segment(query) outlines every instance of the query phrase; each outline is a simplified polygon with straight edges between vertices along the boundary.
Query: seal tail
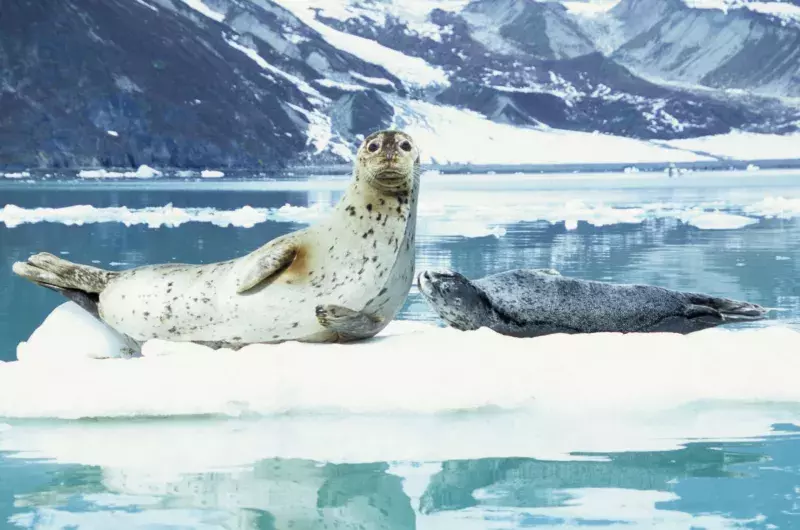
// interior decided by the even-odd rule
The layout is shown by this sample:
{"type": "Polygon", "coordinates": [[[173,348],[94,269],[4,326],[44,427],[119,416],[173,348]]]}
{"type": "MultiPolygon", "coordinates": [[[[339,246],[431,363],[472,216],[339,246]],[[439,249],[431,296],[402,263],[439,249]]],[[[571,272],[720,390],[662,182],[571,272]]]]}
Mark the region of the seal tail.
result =
{"type": "Polygon", "coordinates": [[[99,298],[99,293],[103,291],[110,280],[115,277],[118,273],[84,265],[76,264],[47,253],[40,253],[30,257],[26,262],[18,262],[13,265],[13,272],[18,275],[32,282],[60,293],[94,315],[98,315],[97,305],[99,298]]]}
{"type": "Polygon", "coordinates": [[[716,320],[720,323],[751,322],[765,319],[767,310],[760,305],[734,300],[693,293],[688,293],[689,301],[692,305],[689,310],[687,316],[690,318],[696,317],[702,319],[716,320]]]}

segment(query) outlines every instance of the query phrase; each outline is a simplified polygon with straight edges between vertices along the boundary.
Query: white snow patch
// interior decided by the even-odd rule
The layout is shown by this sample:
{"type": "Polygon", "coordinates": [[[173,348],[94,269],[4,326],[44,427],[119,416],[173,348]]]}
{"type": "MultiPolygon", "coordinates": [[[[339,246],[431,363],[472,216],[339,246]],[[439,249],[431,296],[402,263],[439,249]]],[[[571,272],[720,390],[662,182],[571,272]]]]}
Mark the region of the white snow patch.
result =
{"type": "Polygon", "coordinates": [[[106,131],[108,135],[114,137],[118,137],[119,135],[119,133],[117,131],[109,130],[107,131],[106,131]]]}
{"type": "Polygon", "coordinates": [[[137,2],[138,3],[152,10],[153,11],[158,12],[158,9],[155,7],[142,0],[136,0],[137,2]]]}
{"type": "Polygon", "coordinates": [[[737,131],[726,134],[685,139],[664,141],[658,143],[684,149],[709,153],[715,156],[741,160],[800,159],[800,133],[783,135],[754,133],[737,131]]]}
{"type": "Polygon", "coordinates": [[[208,6],[201,0],[182,0],[184,4],[185,4],[196,11],[209,18],[218,22],[222,22],[225,18],[225,14],[215,11],[208,6]]]}
{"type": "Polygon", "coordinates": [[[331,88],[336,88],[341,90],[353,92],[358,91],[362,91],[367,90],[363,86],[354,84],[346,83],[335,81],[328,79],[319,79],[314,81],[319,85],[331,88]]]}
{"type": "Polygon", "coordinates": [[[354,78],[369,84],[381,86],[387,86],[394,87],[394,83],[388,79],[382,78],[378,78],[365,76],[358,73],[354,71],[349,71],[350,75],[354,78]]]}
{"type": "Polygon", "coordinates": [[[323,16],[344,21],[354,18],[365,18],[371,20],[378,26],[385,27],[388,16],[397,19],[405,23],[408,32],[422,38],[428,38],[441,43],[441,36],[453,30],[448,27],[442,27],[430,21],[430,14],[435,9],[453,12],[461,11],[471,0],[432,0],[405,2],[383,2],[376,6],[357,1],[347,0],[340,2],[331,2],[327,0],[279,0],[278,3],[284,5],[290,9],[320,9],[323,16]]]}
{"type": "Polygon", "coordinates": [[[409,56],[399,51],[382,45],[372,40],[339,31],[322,23],[315,18],[314,7],[304,0],[281,0],[281,4],[310,27],[315,30],[327,41],[336,48],[349,53],[366,61],[383,67],[406,84],[413,87],[446,86],[450,84],[447,75],[441,68],[431,65],[421,58],[409,56]]]}
{"type": "Polygon", "coordinates": [[[225,173],[221,171],[215,170],[202,170],[201,173],[201,177],[204,178],[220,178],[225,176],[225,173]]]}
{"type": "Polygon", "coordinates": [[[259,55],[257,51],[246,46],[242,45],[235,41],[225,38],[226,42],[235,49],[239,50],[259,65],[263,69],[280,76],[286,79],[295,85],[301,91],[320,100],[326,100],[326,98],[310,85],[306,82],[298,77],[288,73],[272,65],[259,55]]]}
{"type": "Polygon", "coordinates": [[[784,24],[789,23],[800,23],[800,7],[790,3],[778,2],[765,2],[734,0],[683,0],[687,6],[698,9],[714,9],[726,12],[733,9],[747,9],[756,12],[773,16],[780,19],[784,24]]]}
{"type": "Polygon", "coordinates": [[[310,111],[288,102],[288,106],[304,116],[308,120],[307,139],[307,145],[313,145],[317,154],[323,151],[327,148],[333,153],[345,160],[349,161],[353,159],[353,154],[348,146],[338,137],[334,140],[331,118],[327,115],[317,110],[310,111]]]}
{"type": "Polygon", "coordinates": [[[775,2],[749,2],[744,5],[747,9],[779,18],[785,23],[800,23],[800,6],[789,3],[775,2]]]}
{"type": "MultiPolygon", "coordinates": [[[[71,338],[84,345],[90,328],[103,326],[86,312],[83,333],[74,336],[65,331],[76,324],[80,309],[54,313],[39,329],[44,347],[36,351],[29,341],[25,359],[0,364],[0,418],[59,418],[193,415],[210,414],[223,415],[339,412],[350,414],[433,414],[490,407],[550,415],[649,414],[701,402],[746,403],[800,403],[800,389],[794,378],[800,366],[800,332],[775,326],[756,330],[732,331],[713,329],[689,335],[665,334],[618,334],[554,335],[530,339],[509,338],[485,329],[469,332],[408,322],[394,322],[378,338],[346,345],[289,343],[250,346],[238,351],[214,351],[199,345],[152,340],[144,344],[142,359],[67,359],[61,355],[71,338]],[[441,373],[453,374],[443,386],[441,373]],[[707,384],[711,373],[715,384],[707,384]]],[[[117,345],[106,352],[108,357],[118,356],[117,345]]]]}
{"type": "Polygon", "coordinates": [[[542,130],[512,126],[491,121],[481,114],[468,110],[417,101],[403,101],[392,98],[395,108],[394,126],[405,130],[421,145],[425,146],[422,153],[423,163],[525,164],[614,162],[621,163],[695,161],[712,159],[690,152],[659,146],[649,142],[614,136],[552,129],[542,130]]]}
{"type": "Polygon", "coordinates": [[[592,17],[605,14],[618,4],[620,0],[569,0],[561,2],[571,14],[592,17]]]}

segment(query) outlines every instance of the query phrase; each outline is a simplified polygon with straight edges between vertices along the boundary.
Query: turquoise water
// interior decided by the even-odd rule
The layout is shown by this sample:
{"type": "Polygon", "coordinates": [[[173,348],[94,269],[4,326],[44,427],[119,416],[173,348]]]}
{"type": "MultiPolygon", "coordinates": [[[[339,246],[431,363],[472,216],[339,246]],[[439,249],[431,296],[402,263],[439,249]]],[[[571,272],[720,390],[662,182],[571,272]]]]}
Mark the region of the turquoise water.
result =
{"type": "MultiPolygon", "coordinates": [[[[478,459],[360,460],[357,440],[346,459],[325,458],[325,440],[336,421],[317,431],[322,449],[315,455],[270,456],[259,449],[259,436],[291,437],[301,419],[194,419],[56,422],[0,420],[0,528],[209,528],[308,529],[313,528],[462,529],[590,526],[604,528],[799,528],[800,442],[795,425],[778,425],[748,440],[674,440],[658,451],[619,444],[619,452],[583,454],[579,440],[570,447],[571,461],[494,453],[478,459]]],[[[517,267],[556,268],[566,275],[620,282],[640,282],[743,299],[777,309],[762,326],[777,325],[800,328],[800,211],[769,219],[751,209],[766,198],[800,199],[800,178],[789,175],[708,177],[697,174],[680,180],[626,177],[546,178],[458,176],[424,181],[417,268],[449,266],[473,278],[517,267]],[[702,229],[671,215],[654,214],[639,222],[571,220],[573,208],[563,207],[578,200],[595,209],[604,206],[619,210],[658,204],[689,214],[699,208],[753,219],[752,224],[726,229],[702,229]],[[510,221],[496,226],[491,218],[510,221]]],[[[318,207],[333,204],[341,193],[342,181],[322,179],[311,183],[142,183],[0,184],[0,205],[15,205],[29,211],[86,204],[102,209],[124,205],[136,213],[147,207],[205,208],[219,211],[251,206],[259,208],[299,207],[294,213],[248,227],[189,222],[176,227],[107,222],[70,226],[61,222],[38,222],[0,227],[0,360],[14,360],[15,349],[62,300],[55,294],[11,277],[10,264],[40,250],[112,269],[168,261],[204,263],[235,257],[277,236],[304,226],[303,219],[318,207]]],[[[436,318],[414,289],[400,317],[435,322],[436,318]]],[[[439,456],[449,451],[431,438],[428,449],[439,456]]],[[[468,422],[483,422],[483,412],[465,413],[468,422]]],[[[541,432],[539,438],[559,437],[561,433],[541,432]]],[[[375,427],[376,438],[392,432],[375,427]]],[[[364,438],[364,456],[374,441],[364,438]]]]}

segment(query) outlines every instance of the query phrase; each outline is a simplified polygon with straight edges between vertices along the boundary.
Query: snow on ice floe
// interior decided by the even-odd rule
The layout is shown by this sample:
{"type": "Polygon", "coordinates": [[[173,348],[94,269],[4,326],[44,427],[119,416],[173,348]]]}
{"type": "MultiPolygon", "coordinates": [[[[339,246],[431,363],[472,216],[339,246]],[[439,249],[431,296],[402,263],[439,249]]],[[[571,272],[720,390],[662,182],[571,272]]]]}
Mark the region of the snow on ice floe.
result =
{"type": "MultiPolygon", "coordinates": [[[[657,203],[621,206],[577,200],[541,199],[529,194],[520,199],[520,194],[495,192],[489,202],[482,194],[432,191],[425,195],[419,207],[418,234],[425,236],[461,236],[466,237],[503,236],[506,226],[521,222],[546,221],[552,224],[564,222],[568,229],[575,229],[581,221],[597,227],[628,223],[638,224],[651,219],[675,219],[700,229],[738,229],[758,222],[760,218],[800,218],[800,198],[768,197],[755,202],[740,204],[722,201],[692,205],[657,203]]],[[[181,208],[170,205],[138,209],[123,207],[96,207],[89,205],[79,205],[56,208],[24,208],[11,204],[0,208],[0,221],[10,228],[29,223],[51,222],[73,225],[112,222],[119,222],[128,226],[141,224],[153,228],[162,226],[177,227],[189,222],[200,222],[223,226],[251,227],[266,222],[314,223],[328,215],[334,206],[320,201],[309,206],[284,205],[278,208],[257,208],[246,206],[233,210],[220,210],[212,208],[181,208]]]]}
{"type": "MultiPolygon", "coordinates": [[[[532,339],[508,338],[485,329],[469,332],[404,321],[393,322],[377,339],[345,345],[289,343],[216,351],[197,345],[150,341],[143,348],[144,357],[97,359],[98,349],[81,358],[78,349],[106,328],[69,302],[54,312],[19,350],[23,359],[0,364],[0,418],[6,423],[21,418],[62,418],[207,415],[264,419],[266,423],[243,427],[243,445],[278,456],[334,459],[436,457],[451,458],[508,455],[554,456],[567,450],[610,450],[632,439],[650,448],[676,445],[676,436],[753,436],[767,433],[771,423],[796,421],[800,416],[800,388],[795,382],[800,363],[800,332],[776,326],[734,331],[715,329],[689,335],[635,334],[554,335],[532,339]],[[520,433],[558,432],[559,436],[520,436],[520,433]],[[650,426],[646,434],[634,434],[644,421],[650,426]],[[77,324],[82,328],[78,335],[69,329],[77,324]],[[586,433],[606,433],[596,440],[586,433]],[[327,430],[340,441],[321,435],[327,430]]],[[[205,427],[165,426],[163,431],[145,428],[139,442],[173,432],[173,441],[205,427]]],[[[219,447],[238,436],[218,428],[219,447]]],[[[123,343],[108,342],[107,356],[118,356],[123,343]]],[[[58,445],[59,430],[49,430],[46,444],[58,445]]],[[[103,443],[113,453],[129,444],[103,443]]],[[[8,449],[8,432],[0,436],[0,450],[8,449]]]]}
{"type": "Polygon", "coordinates": [[[220,178],[225,176],[225,173],[221,171],[215,170],[202,170],[201,173],[201,177],[204,178],[220,178]]]}
{"type": "Polygon", "coordinates": [[[119,172],[104,170],[106,169],[90,170],[83,170],[78,173],[78,177],[89,179],[112,178],[136,178],[147,179],[157,177],[162,175],[162,172],[146,165],[140,165],[136,171],[119,172]]]}

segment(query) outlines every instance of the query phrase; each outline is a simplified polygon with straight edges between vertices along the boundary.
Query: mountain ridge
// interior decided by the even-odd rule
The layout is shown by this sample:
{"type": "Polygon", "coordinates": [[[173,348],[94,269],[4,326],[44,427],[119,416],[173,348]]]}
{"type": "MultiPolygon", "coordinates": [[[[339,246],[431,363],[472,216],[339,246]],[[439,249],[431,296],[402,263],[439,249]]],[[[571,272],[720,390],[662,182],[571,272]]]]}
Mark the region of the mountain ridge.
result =
{"type": "MultiPolygon", "coordinates": [[[[347,163],[361,137],[375,129],[401,126],[438,127],[432,139],[453,133],[445,123],[497,124],[509,138],[539,138],[550,131],[577,143],[588,132],[641,142],[679,140],[739,131],[782,135],[800,130],[800,98],[795,98],[800,61],[799,28],[763,13],[696,9],[676,0],[623,0],[611,9],[590,17],[573,13],[575,6],[519,0],[431,0],[424,8],[389,0],[351,0],[335,4],[315,0],[0,0],[0,167],[58,168],[139,166],[280,168],[289,165],[347,163]],[[723,49],[716,64],[703,63],[704,76],[686,74],[704,53],[674,39],[675,19],[692,14],[687,30],[694,35],[700,25],[712,21],[729,34],[746,21],[764,41],[739,33],[735,49],[723,49]],[[624,42],[613,50],[601,50],[596,28],[621,26],[638,19],[634,36],[614,37],[624,42]],[[651,60],[659,54],[682,57],[682,63],[651,60]],[[764,61],[765,48],[776,53],[771,61],[764,61]]],[[[467,161],[469,150],[463,155],[434,153],[440,160],[467,161]]],[[[706,51],[718,50],[710,37],[706,51]]]]}

